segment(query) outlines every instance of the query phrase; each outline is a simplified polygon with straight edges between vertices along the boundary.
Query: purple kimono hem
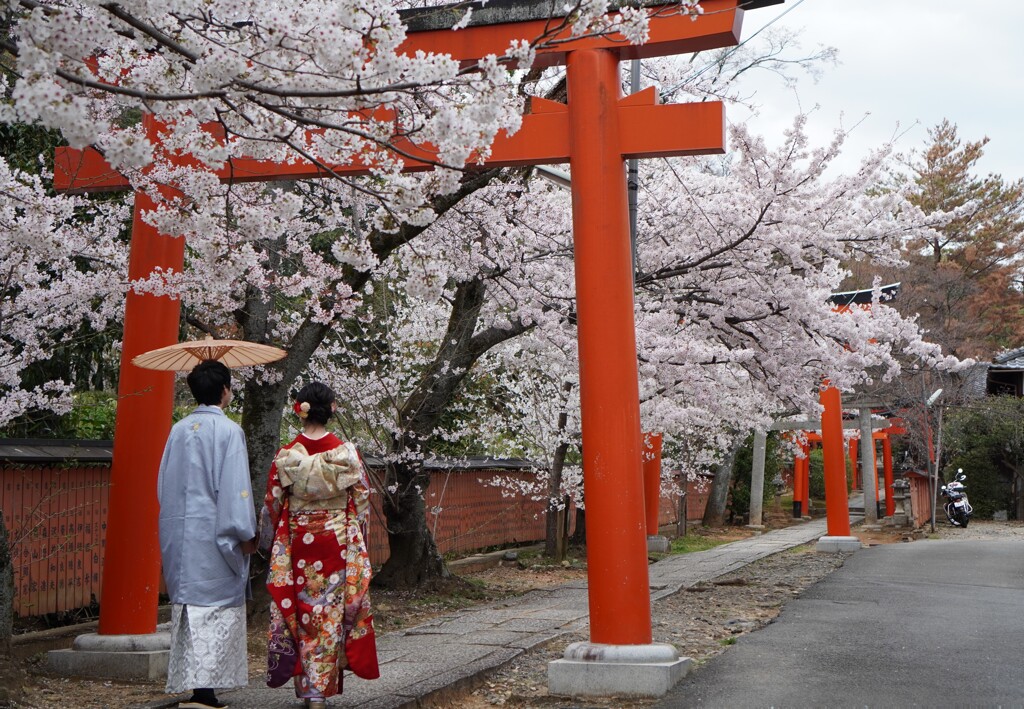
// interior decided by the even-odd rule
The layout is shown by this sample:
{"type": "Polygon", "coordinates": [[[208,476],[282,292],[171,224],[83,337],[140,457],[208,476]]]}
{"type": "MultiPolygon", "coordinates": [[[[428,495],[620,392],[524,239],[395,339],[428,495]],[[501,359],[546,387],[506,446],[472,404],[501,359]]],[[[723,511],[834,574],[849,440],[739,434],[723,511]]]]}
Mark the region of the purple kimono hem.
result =
{"type": "Polygon", "coordinates": [[[281,687],[294,677],[298,655],[295,642],[282,618],[274,618],[271,623],[268,654],[267,686],[274,688],[281,687]]]}

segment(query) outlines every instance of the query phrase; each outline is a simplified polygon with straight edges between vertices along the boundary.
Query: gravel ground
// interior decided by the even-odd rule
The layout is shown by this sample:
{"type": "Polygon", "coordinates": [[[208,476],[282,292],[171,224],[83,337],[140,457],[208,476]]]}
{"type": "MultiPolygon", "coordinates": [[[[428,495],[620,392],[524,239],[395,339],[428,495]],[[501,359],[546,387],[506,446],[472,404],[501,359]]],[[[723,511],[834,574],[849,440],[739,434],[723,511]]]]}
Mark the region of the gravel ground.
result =
{"type": "MultiPolygon", "coordinates": [[[[810,547],[801,547],[760,560],[743,569],[663,599],[652,605],[652,627],[655,642],[670,642],[680,650],[680,654],[701,663],[723,651],[741,634],[754,631],[771,621],[779,612],[785,602],[843,564],[847,554],[818,554],[810,547]]],[[[561,658],[568,643],[589,639],[584,632],[562,637],[515,660],[504,668],[494,673],[476,690],[436,701],[430,709],[483,709],[498,706],[546,709],[581,709],[580,701],[547,695],[546,676],[548,662],[561,658]]],[[[587,699],[584,707],[619,709],[648,706],[653,701],[630,700],[616,699],[587,699]]]]}
{"type": "Polygon", "coordinates": [[[953,527],[943,520],[936,521],[936,538],[949,539],[993,539],[1024,538],[1024,523],[1016,521],[1005,522],[983,521],[971,521],[966,529],[953,527]]]}
{"type": "MultiPolygon", "coordinates": [[[[683,656],[692,657],[698,666],[727,649],[739,635],[757,630],[773,620],[786,602],[841,566],[850,554],[819,554],[809,545],[765,558],[738,571],[715,579],[712,583],[686,590],[657,602],[652,606],[652,627],[655,641],[673,643],[683,656]]],[[[547,695],[546,664],[561,657],[568,643],[589,639],[581,634],[560,639],[520,657],[490,676],[477,689],[437,700],[429,709],[488,709],[499,706],[521,709],[632,709],[652,705],[654,700],[593,699],[575,700],[547,695]]],[[[1024,537],[1024,524],[1016,522],[995,522],[979,521],[970,523],[967,529],[954,528],[944,522],[937,523],[936,533],[925,536],[937,539],[1004,539],[1008,537],[1024,537]]],[[[868,545],[911,541],[908,534],[887,530],[869,533],[856,526],[852,532],[868,545]]]]}
{"type": "MultiPolygon", "coordinates": [[[[761,628],[778,614],[783,604],[843,564],[847,555],[814,553],[810,547],[803,547],[769,557],[707,584],[661,600],[652,605],[652,623],[656,642],[671,642],[685,655],[700,663],[727,649],[737,636],[761,628]]],[[[0,707],[95,709],[142,705],[165,697],[161,682],[122,683],[53,677],[43,671],[44,650],[69,646],[70,640],[17,646],[13,662],[0,661],[0,707]]],[[[486,603],[531,589],[549,587],[587,576],[584,566],[578,561],[563,567],[516,563],[463,575],[470,583],[455,593],[405,595],[377,593],[375,603],[381,632],[401,627],[408,627],[476,603],[486,603]]],[[[588,639],[582,635],[564,637],[524,655],[486,678],[476,689],[438,699],[429,709],[484,709],[496,706],[543,709],[583,709],[580,702],[546,695],[546,663],[559,658],[569,642],[588,639]]],[[[948,539],[989,539],[1024,536],[1024,523],[975,521],[966,529],[953,528],[941,521],[933,537],[948,539]]],[[[250,675],[252,681],[261,683],[265,659],[264,626],[256,619],[250,622],[250,675]]],[[[885,531],[872,533],[854,530],[865,544],[903,542],[908,535],[885,531]]],[[[585,707],[607,709],[630,709],[651,704],[642,700],[628,702],[617,700],[587,700],[585,707]]]]}

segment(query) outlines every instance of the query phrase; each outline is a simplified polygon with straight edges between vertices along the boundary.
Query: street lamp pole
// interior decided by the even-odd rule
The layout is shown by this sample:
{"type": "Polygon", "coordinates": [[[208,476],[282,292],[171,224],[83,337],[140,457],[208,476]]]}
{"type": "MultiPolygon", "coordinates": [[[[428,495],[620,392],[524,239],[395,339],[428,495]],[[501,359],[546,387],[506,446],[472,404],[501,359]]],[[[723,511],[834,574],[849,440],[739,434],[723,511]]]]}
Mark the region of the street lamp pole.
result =
{"type": "MultiPolygon", "coordinates": [[[[627,161],[627,193],[629,216],[631,249],[634,277],[636,272],[637,262],[637,228],[639,183],[638,170],[638,160],[634,158],[627,161]]],[[[634,94],[640,91],[640,73],[641,63],[639,59],[633,59],[631,63],[630,78],[630,93],[634,94]]]]}
{"type": "MultiPolygon", "coordinates": [[[[942,438],[943,416],[944,408],[939,404],[937,416],[937,428],[935,460],[935,483],[936,489],[938,489],[940,464],[942,449],[942,438]]],[[[935,526],[936,503],[933,499],[933,508],[932,529],[934,532],[935,526]]]]}
{"type": "Polygon", "coordinates": [[[943,389],[939,388],[929,396],[925,403],[926,444],[928,448],[928,459],[932,467],[930,472],[931,512],[931,518],[930,529],[933,534],[936,530],[936,516],[939,462],[936,448],[941,449],[941,437],[942,409],[940,405],[938,412],[938,437],[937,445],[933,447],[930,422],[930,409],[943,393],[943,389]]]}

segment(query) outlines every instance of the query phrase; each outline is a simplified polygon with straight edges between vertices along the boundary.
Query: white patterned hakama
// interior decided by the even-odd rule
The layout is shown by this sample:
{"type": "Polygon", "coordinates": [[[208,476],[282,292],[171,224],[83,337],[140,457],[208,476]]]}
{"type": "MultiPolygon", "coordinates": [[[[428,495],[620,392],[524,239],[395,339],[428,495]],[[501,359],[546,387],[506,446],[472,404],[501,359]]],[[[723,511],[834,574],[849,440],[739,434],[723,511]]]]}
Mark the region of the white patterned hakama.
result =
{"type": "Polygon", "coordinates": [[[173,604],[171,620],[171,639],[166,692],[179,693],[197,688],[232,688],[247,686],[247,650],[245,606],[231,607],[208,607],[192,605],[173,604]]]}

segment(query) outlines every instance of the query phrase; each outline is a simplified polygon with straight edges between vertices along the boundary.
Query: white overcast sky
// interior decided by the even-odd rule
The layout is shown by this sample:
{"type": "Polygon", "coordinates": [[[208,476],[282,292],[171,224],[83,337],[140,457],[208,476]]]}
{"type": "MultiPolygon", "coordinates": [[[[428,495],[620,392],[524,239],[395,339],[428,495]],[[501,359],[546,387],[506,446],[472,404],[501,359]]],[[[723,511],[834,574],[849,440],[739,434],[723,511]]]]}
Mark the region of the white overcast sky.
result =
{"type": "MultiPolygon", "coordinates": [[[[839,170],[853,170],[863,154],[901,133],[897,147],[902,153],[925,145],[927,130],[946,118],[955,123],[963,140],[991,139],[977,168],[980,173],[996,172],[1009,181],[1024,177],[1024,0],[787,0],[782,4],[747,12],[744,19],[743,38],[747,38],[772,19],[784,14],[774,24],[802,31],[800,40],[805,50],[821,45],[837,47],[840,65],[827,68],[816,85],[810,78],[800,78],[795,91],[762,72],[755,79],[760,115],[752,119],[755,130],[769,138],[785,129],[802,106],[805,111],[818,105],[808,125],[814,143],[827,142],[836,126],[852,126],[868,114],[848,138],[839,170]]],[[[735,108],[729,110],[730,120],[741,120],[750,114],[735,108]]]]}

